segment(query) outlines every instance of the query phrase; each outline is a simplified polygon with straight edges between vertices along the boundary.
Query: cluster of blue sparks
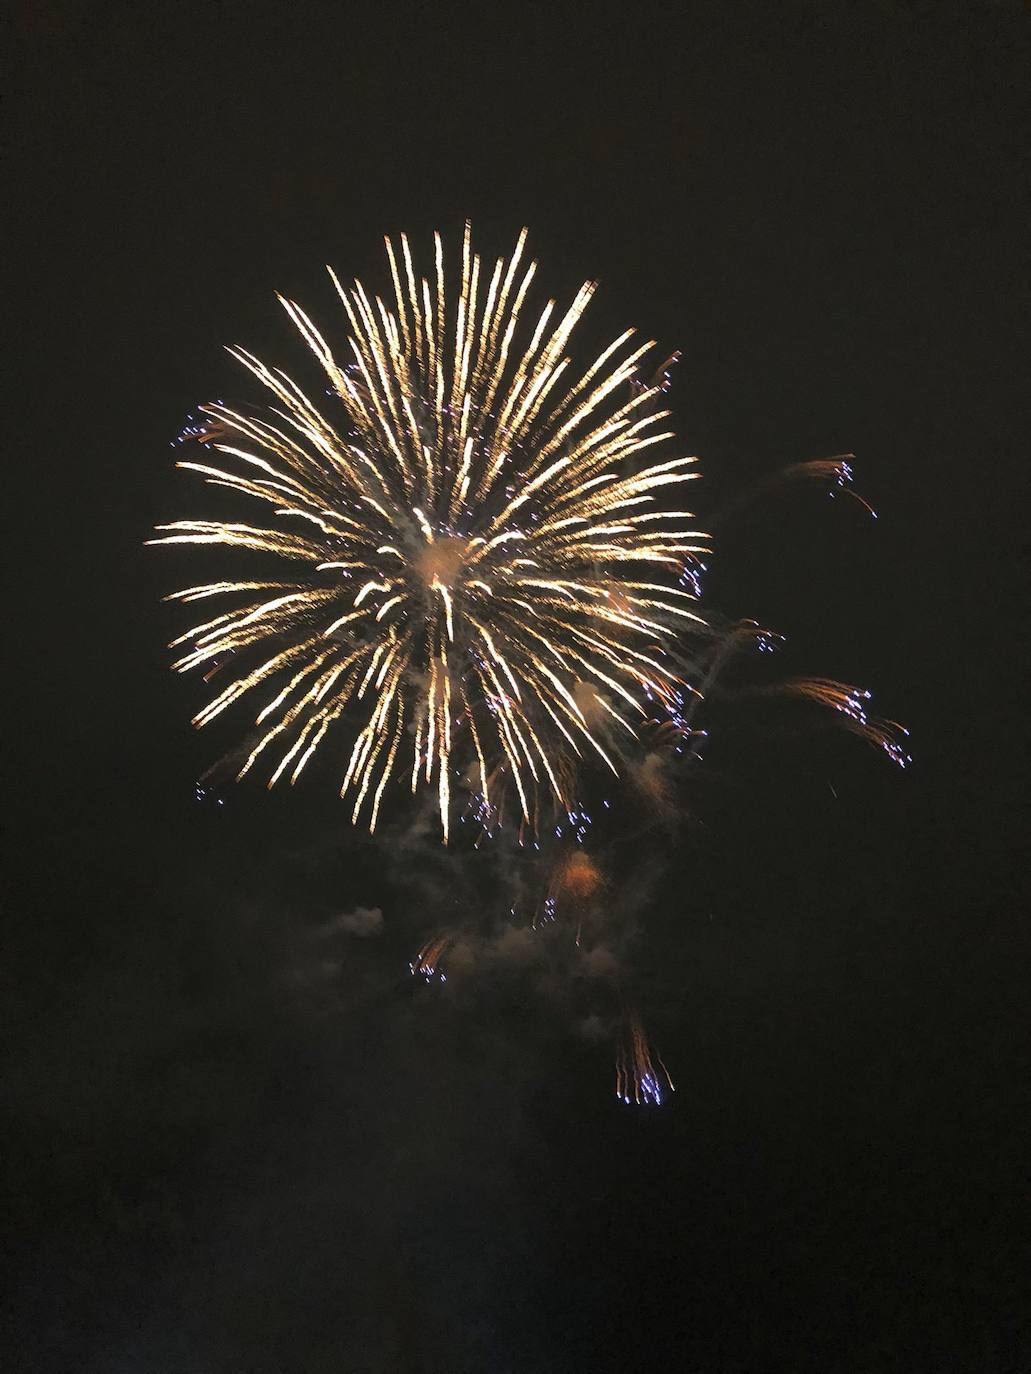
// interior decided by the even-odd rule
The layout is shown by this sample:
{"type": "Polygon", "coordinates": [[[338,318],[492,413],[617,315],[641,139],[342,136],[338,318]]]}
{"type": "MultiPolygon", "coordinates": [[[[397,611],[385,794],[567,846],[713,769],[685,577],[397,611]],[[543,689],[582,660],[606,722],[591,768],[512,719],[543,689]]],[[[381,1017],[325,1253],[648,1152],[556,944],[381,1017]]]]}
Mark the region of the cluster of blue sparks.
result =
{"type": "Polygon", "coordinates": [[[664,1100],[664,1096],[661,1084],[652,1073],[646,1072],[637,1084],[638,1095],[635,1097],[626,1092],[617,1095],[618,1099],[626,1105],[634,1105],[661,1106],[664,1100]]]}

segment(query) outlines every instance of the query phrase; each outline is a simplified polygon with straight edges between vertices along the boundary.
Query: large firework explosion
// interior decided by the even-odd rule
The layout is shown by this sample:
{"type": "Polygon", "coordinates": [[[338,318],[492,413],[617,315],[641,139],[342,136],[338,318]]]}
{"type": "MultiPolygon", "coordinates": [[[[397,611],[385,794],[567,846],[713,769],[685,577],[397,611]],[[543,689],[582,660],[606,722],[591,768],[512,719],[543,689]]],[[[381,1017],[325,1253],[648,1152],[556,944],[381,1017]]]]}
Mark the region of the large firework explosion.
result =
{"type": "Polygon", "coordinates": [[[488,817],[511,795],[523,829],[534,830],[543,812],[569,812],[584,759],[619,773],[619,744],[656,713],[677,722],[691,690],[683,672],[685,637],[709,638],[688,567],[707,547],[688,510],[668,508],[663,498],[691,480],[694,458],[669,453],[662,369],[652,383],[643,362],[655,347],[625,331],[583,371],[574,369],[566,348],[596,286],[587,281],[563,314],[549,301],[535,320],[523,317],[536,263],[524,263],[525,229],[511,258],[482,269],[466,226],[456,305],[448,299],[442,242],[436,234],[434,277],[416,277],[408,240],[386,244],[395,293],[391,305],[333,277],[350,328],[343,362],[297,303],[279,299],[326,374],[337,414],[333,420],[291,378],[238,347],[229,351],[265,385],[274,401],[260,418],[222,404],[206,405],[198,436],[221,460],[179,464],[272,509],[265,522],[177,521],[152,542],[224,545],[278,556],[285,568],[281,579],[207,582],[172,595],[185,603],[222,597],[233,607],[180,635],[177,670],[227,671],[231,679],[194,719],[202,727],[247,694],[257,698],[256,731],[238,774],[242,777],[264,756],[271,761],[269,783],[296,779],[323,741],[340,740],[341,795],[353,794],[352,818],[375,826],[386,787],[394,777],[434,787],[444,839],[449,835],[453,782],[472,768],[481,816],[488,817]]]}
{"type": "MultiPolygon", "coordinates": [[[[288,376],[238,347],[229,350],[272,394],[264,412],[212,403],[182,437],[221,457],[178,464],[265,507],[265,521],[186,520],[162,526],[156,543],[217,545],[249,550],[281,570],[192,586],[169,597],[182,603],[224,598],[231,608],[179,635],[176,668],[226,683],[193,719],[201,727],[250,694],[254,727],[236,762],[240,778],[262,760],[269,782],[296,781],[315,753],[336,761],[353,818],[375,828],[390,781],[430,788],[446,843],[454,814],[473,822],[477,847],[505,825],[535,856],[526,919],[533,930],[560,925],[575,933],[570,946],[621,1003],[616,1093],[623,1102],[658,1106],[674,1085],[623,996],[618,961],[603,942],[611,904],[604,872],[582,847],[595,819],[585,807],[589,771],[625,779],[636,810],[656,818],[677,814],[670,764],[677,754],[695,756],[705,734],[692,728],[693,714],[744,645],[770,652],[780,638],[751,621],[729,624],[700,611],[706,540],[678,499],[696,460],[674,450],[663,401],[669,366],[647,362],[655,346],[625,331],[581,370],[566,351],[596,284],[585,282],[564,314],[549,300],[538,315],[526,305],[537,264],[524,261],[525,229],[510,258],[483,269],[466,225],[456,298],[449,297],[440,235],[432,278],[417,277],[408,240],[385,241],[393,284],[393,303],[332,277],[350,328],[342,361],[297,303],[279,299],[328,378],[318,404],[288,376]]],[[[867,715],[868,692],[826,679],[802,677],[751,691],[816,702],[899,764],[907,762],[899,726],[867,715]]],[[[450,928],[427,939],[409,966],[428,983],[448,981],[443,964],[458,946],[450,928]]],[[[815,479],[849,491],[850,454],[789,467],[783,477],[815,479]]]]}

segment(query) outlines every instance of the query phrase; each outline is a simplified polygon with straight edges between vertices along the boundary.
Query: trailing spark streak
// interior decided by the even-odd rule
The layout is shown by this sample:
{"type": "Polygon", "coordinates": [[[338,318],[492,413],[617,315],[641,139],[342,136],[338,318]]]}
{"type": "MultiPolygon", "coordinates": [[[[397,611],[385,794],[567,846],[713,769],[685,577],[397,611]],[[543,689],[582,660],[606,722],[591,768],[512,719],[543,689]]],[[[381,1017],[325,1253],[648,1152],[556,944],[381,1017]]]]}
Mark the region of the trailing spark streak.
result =
{"type": "Polygon", "coordinates": [[[532,325],[522,317],[536,264],[523,265],[524,230],[511,259],[483,269],[466,226],[457,307],[448,302],[441,237],[435,236],[435,279],[417,281],[407,238],[386,245],[395,295],[391,304],[332,278],[349,324],[348,359],[341,363],[309,317],[292,300],[281,303],[324,370],[343,413],[332,424],[291,379],[239,348],[229,350],[270,392],[274,402],[260,419],[219,403],[203,407],[210,427],[193,435],[222,458],[180,465],[271,509],[270,524],[188,520],[162,526],[156,543],[218,544],[278,557],[291,566],[283,581],[217,581],[172,594],[182,602],[228,597],[230,608],[175,640],[189,648],[173,666],[212,674],[231,662],[233,679],[194,719],[199,727],[251,694],[257,728],[239,775],[267,757],[271,785],[285,775],[292,783],[335,728],[350,739],[341,752],[342,796],[352,793],[354,822],[364,813],[374,829],[386,786],[393,776],[433,787],[447,841],[453,778],[474,764],[487,806],[489,790],[513,790],[524,822],[535,828],[542,807],[571,810],[570,782],[584,756],[619,771],[608,735],[616,724],[631,732],[684,689],[674,645],[686,635],[711,636],[683,568],[706,549],[707,536],[690,528],[691,512],[663,508],[662,496],[692,479],[692,457],[645,459],[645,452],[671,439],[658,404],[666,382],[643,383],[638,366],[652,344],[627,351],[633,330],[623,334],[570,384],[566,346],[596,287],[588,281],[555,324],[552,301],[532,325]],[[587,688],[602,708],[586,716],[580,704],[587,688]]]}
{"type": "Polygon", "coordinates": [[[675,1091],[672,1080],[660,1056],[654,1052],[654,1059],[659,1064],[656,1070],[652,1051],[637,1013],[628,1008],[616,1060],[616,1096],[626,1104],[649,1105],[662,1105],[666,1090],[675,1091]]]}
{"type": "Polygon", "coordinates": [[[424,944],[415,958],[408,966],[413,976],[418,975],[423,977],[428,984],[436,980],[447,982],[446,975],[440,967],[441,960],[454,941],[454,934],[448,930],[434,936],[424,944]]]}
{"type": "Polygon", "coordinates": [[[817,678],[787,680],[765,690],[770,693],[809,699],[842,715],[845,727],[874,746],[883,750],[890,760],[904,768],[912,761],[904,742],[909,732],[897,722],[869,715],[867,707],[871,695],[869,691],[831,680],[817,678]]]}

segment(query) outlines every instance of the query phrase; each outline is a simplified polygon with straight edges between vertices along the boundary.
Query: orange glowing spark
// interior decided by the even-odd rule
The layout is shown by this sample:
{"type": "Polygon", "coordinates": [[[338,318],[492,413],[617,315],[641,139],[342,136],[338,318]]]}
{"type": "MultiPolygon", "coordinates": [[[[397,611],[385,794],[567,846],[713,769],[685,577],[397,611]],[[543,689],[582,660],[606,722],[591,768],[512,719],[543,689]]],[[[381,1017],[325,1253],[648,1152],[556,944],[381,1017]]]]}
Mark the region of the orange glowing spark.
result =
{"type": "Polygon", "coordinates": [[[551,889],[557,899],[566,898],[577,904],[585,903],[598,893],[604,882],[601,870],[592,858],[580,848],[570,852],[557,864],[552,876],[551,889]]]}
{"type": "Polygon", "coordinates": [[[545,897],[534,922],[535,927],[556,919],[560,911],[576,915],[576,945],[580,946],[585,918],[591,915],[591,903],[605,887],[605,877],[600,867],[584,850],[577,848],[566,853],[556,862],[550,874],[545,897]]]}

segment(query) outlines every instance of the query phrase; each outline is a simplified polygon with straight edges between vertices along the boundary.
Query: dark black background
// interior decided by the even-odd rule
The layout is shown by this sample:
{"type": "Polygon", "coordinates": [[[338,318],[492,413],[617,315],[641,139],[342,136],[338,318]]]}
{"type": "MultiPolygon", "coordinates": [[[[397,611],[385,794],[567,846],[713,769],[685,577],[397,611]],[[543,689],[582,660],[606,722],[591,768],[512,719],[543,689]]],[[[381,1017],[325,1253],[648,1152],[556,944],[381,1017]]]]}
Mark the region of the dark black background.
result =
{"type": "Polygon", "coordinates": [[[1017,867],[1026,745],[1018,672],[1027,614],[1019,585],[1026,530],[1025,276],[1028,19],[1018,4],[751,4],[528,7],[43,3],[20,10],[7,132],[16,246],[7,451],[9,856],[17,862],[7,920],[10,1279],[4,1367],[32,1371],[246,1371],[1015,1370],[1026,1366],[1027,930],[1017,867]],[[486,252],[503,251],[526,222],[548,286],[567,298],[586,274],[603,282],[588,331],[609,336],[630,321],[684,354],[672,398],[681,435],[704,460],[703,512],[785,463],[850,450],[879,522],[815,489],[772,496],[722,539],[710,591],[721,606],[786,632],[785,667],[869,683],[879,707],[910,724],[915,766],[901,774],[849,736],[786,737],[742,716],[714,743],[694,809],[709,829],[683,850],[647,920],[657,975],[650,1016],[681,1089],[672,1108],[649,1114],[616,1109],[606,1050],[582,1046],[539,1008],[421,1002],[398,973],[430,917],[405,905],[388,857],[351,835],[331,794],[235,790],[221,810],[195,806],[192,787],[211,746],[188,729],[196,688],[167,672],[165,593],[191,576],[187,560],[141,546],[154,522],[199,511],[200,493],[173,472],[168,442],[195,401],[242,385],[219,347],[236,340],[304,369],[272,289],[297,295],[327,328],[336,316],[321,264],[381,282],[383,232],[456,233],[468,215],[486,252]],[[318,946],[318,921],[359,901],[384,907],[382,940],[318,946]]]}

